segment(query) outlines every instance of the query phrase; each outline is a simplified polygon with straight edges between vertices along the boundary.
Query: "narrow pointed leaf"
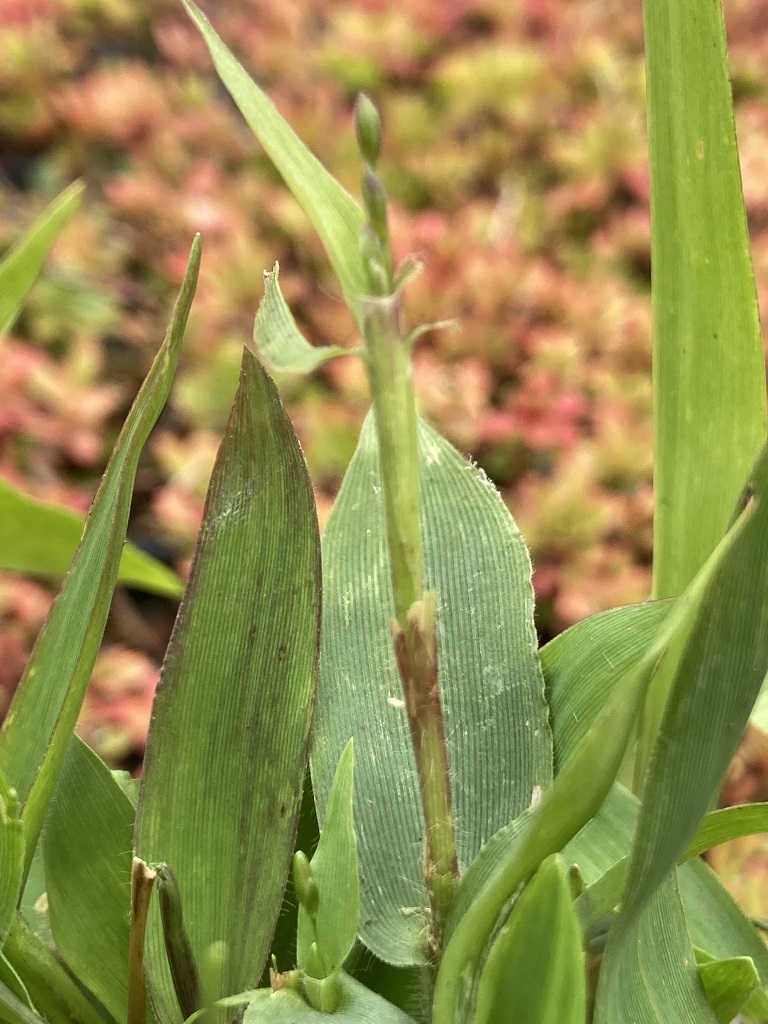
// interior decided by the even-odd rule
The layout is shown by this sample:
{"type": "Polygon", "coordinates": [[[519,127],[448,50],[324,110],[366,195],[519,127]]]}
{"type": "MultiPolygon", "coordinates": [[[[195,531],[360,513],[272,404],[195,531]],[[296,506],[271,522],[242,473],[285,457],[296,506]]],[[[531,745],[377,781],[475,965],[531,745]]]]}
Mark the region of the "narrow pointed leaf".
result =
{"type": "MultiPolygon", "coordinates": [[[[213,942],[226,945],[226,961],[219,996],[255,987],[259,982],[280,906],[291,855],[305,769],[319,635],[319,538],[311,486],[298,443],[272,381],[249,350],[244,351],[238,392],[213,473],[191,575],[162,671],[155,701],[137,813],[136,852],[144,861],[169,863],[178,881],[187,932],[198,966],[213,942]]],[[[158,911],[154,904],[148,926],[147,969],[153,1003],[160,1023],[182,1019],[166,960],[158,911]]]]}
{"type": "Polygon", "coordinates": [[[312,875],[319,891],[319,901],[314,928],[305,907],[299,906],[297,963],[301,966],[305,962],[309,946],[316,941],[325,976],[332,974],[341,969],[356,940],[360,913],[360,894],[357,849],[353,819],[353,778],[354,748],[351,740],[345,749],[337,770],[328,800],[325,819],[317,849],[311,861],[312,875]]]}
{"type": "MultiPolygon", "coordinates": [[[[69,568],[83,532],[85,518],[71,510],[35,499],[17,490],[5,480],[0,479],[0,569],[47,577],[64,576],[69,568]]],[[[128,542],[123,549],[118,570],[118,583],[171,597],[179,597],[184,589],[181,581],[171,570],[128,542]]]]}
{"type": "Polygon", "coordinates": [[[126,420],[89,515],[81,541],[67,577],[43,627],[0,732],[0,767],[19,794],[27,839],[27,866],[33,854],[42,823],[83,699],[101,641],[122,554],[137,463],[142,448],[168,396],[197,279],[200,257],[200,238],[195,239],[184,283],[164,342],[126,420]]]}
{"type": "Polygon", "coordinates": [[[72,737],[55,790],[42,839],[49,915],[56,946],[79,980],[89,988],[116,1020],[124,1021],[127,1013],[130,886],[134,813],[132,805],[100,758],[77,737],[72,737]]]}
{"type": "Polygon", "coordinates": [[[584,1024],[586,1017],[586,992],[581,930],[573,909],[572,896],[562,858],[556,854],[543,862],[514,905],[507,921],[502,925],[488,952],[478,984],[477,1005],[473,1019],[476,1024],[489,1024],[504,1021],[524,1021],[528,1024],[584,1024]]]}
{"type": "Polygon", "coordinates": [[[0,981],[0,1016],[10,1024],[46,1024],[42,1017],[32,1010],[8,988],[0,981]]]}
{"type": "Polygon", "coordinates": [[[307,148],[227,48],[198,7],[190,0],[184,0],[186,10],[204,38],[219,76],[259,141],[308,217],[326,248],[350,309],[357,316],[359,298],[366,290],[359,250],[359,239],[363,221],[363,214],[356,202],[307,148]]]}
{"type": "Polygon", "coordinates": [[[454,1024],[456,1010],[466,986],[471,985],[490,935],[507,901],[547,856],[559,851],[597,814],[613,783],[650,678],[659,658],[711,589],[718,567],[727,563],[745,527],[743,521],[736,524],[665,618],[640,662],[613,689],[607,702],[541,801],[527,815],[493,859],[490,871],[479,857],[477,870],[473,864],[460,885],[447,930],[447,943],[436,983],[433,1024],[454,1024]],[[475,875],[480,874],[483,883],[479,886],[475,875]]]}
{"type": "MultiPolygon", "coordinates": [[[[466,868],[491,835],[526,808],[535,794],[548,786],[551,776],[551,740],[534,628],[530,561],[524,542],[500,497],[484,476],[423,422],[419,426],[422,481],[422,509],[426,586],[438,593],[438,663],[460,867],[466,868]]],[[[423,877],[424,822],[413,750],[388,625],[394,613],[375,428],[369,416],[324,534],[324,629],[311,771],[322,822],[338,758],[351,735],[355,741],[355,821],[360,857],[363,941],[383,960],[402,965],[424,963],[424,908],[430,904],[423,877]]]]}
{"type": "Polygon", "coordinates": [[[69,186],[50,204],[25,235],[0,263],[0,339],[5,335],[13,324],[29,290],[37,278],[49,251],[61,232],[78,208],[85,187],[79,182],[69,186]]]}
{"type": "Polygon", "coordinates": [[[759,986],[759,979],[754,965],[751,959],[746,956],[724,960],[712,960],[699,965],[699,975],[706,994],[718,1024],[730,1024],[736,1016],[745,1006],[749,999],[759,986]]]}
{"type": "Polygon", "coordinates": [[[25,847],[24,827],[19,815],[19,808],[17,794],[0,772],[0,951],[19,902],[24,875],[25,847]]]}
{"type": "Polygon", "coordinates": [[[412,1018],[344,973],[339,976],[342,993],[340,1005],[331,1015],[312,1009],[296,991],[286,988],[274,993],[269,990],[260,991],[246,1009],[242,1024],[413,1024],[412,1018]]]}
{"type": "Polygon", "coordinates": [[[715,578],[698,611],[676,671],[647,778],[620,915],[612,930],[601,974],[598,1020],[622,1021],[618,1006],[624,1006],[627,990],[623,980],[636,943],[637,927],[654,927],[638,923],[655,890],[672,870],[717,794],[731,758],[739,742],[768,667],[768,646],[764,643],[768,627],[768,576],[763,569],[768,559],[768,447],[760,455],[748,482],[754,498],[742,518],[728,555],[715,572],[715,578]]]}
{"type": "Polygon", "coordinates": [[[279,287],[279,266],[276,262],[272,272],[264,272],[265,291],[254,322],[254,341],[256,348],[273,371],[308,374],[323,363],[333,359],[351,354],[350,350],[337,346],[313,346],[308,343],[299,330],[279,287]]]}

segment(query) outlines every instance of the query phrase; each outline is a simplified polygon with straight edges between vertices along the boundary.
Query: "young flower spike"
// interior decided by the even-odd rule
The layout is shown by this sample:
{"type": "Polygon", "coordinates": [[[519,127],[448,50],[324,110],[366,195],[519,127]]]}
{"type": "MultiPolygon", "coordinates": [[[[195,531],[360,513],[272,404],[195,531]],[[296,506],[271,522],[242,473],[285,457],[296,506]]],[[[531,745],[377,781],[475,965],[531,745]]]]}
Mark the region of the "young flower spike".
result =
{"type": "Polygon", "coordinates": [[[359,149],[365,161],[374,168],[377,164],[381,148],[381,126],[379,114],[375,105],[368,95],[361,92],[358,96],[355,106],[355,117],[356,133],[359,149]]]}

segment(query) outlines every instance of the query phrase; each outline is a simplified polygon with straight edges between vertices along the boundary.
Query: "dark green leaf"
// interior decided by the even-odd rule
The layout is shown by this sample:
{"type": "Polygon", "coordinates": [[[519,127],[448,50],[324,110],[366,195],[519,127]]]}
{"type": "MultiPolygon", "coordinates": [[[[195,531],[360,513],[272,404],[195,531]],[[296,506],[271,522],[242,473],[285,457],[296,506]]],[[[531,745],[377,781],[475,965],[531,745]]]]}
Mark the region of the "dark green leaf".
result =
{"type": "MultiPolygon", "coordinates": [[[[305,769],[319,634],[319,539],[311,486],[298,444],[274,385],[250,351],[245,350],[236,399],[214,469],[190,579],[165,660],[155,702],[137,814],[136,851],[145,861],[169,863],[178,880],[188,934],[198,965],[212,943],[224,942],[227,954],[220,996],[258,986],[280,905],[291,856],[305,769]]],[[[148,925],[147,969],[152,998],[160,1023],[180,1020],[155,906],[148,925]]]]}

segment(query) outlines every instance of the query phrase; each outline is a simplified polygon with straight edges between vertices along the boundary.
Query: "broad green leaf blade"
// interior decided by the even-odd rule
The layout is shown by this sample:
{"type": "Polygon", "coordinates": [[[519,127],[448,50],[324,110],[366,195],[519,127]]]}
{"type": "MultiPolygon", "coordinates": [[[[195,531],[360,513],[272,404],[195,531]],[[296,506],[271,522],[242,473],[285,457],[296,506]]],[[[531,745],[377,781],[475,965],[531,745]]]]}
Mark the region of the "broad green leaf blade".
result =
{"type": "Polygon", "coordinates": [[[27,838],[27,866],[33,854],[42,823],[83,699],[101,641],[122,553],[139,454],[168,396],[196,284],[201,252],[199,236],[193,244],[188,268],[166,337],[125,423],[86,522],[84,533],[70,570],[43,627],[0,732],[0,768],[18,791],[27,838]]]}
{"type": "Polygon", "coordinates": [[[487,942],[508,900],[546,857],[561,850],[599,810],[614,781],[653,669],[662,653],[681,630],[711,588],[718,568],[727,562],[744,527],[743,521],[732,529],[666,617],[639,663],[612,689],[609,699],[539,804],[535,806],[514,831],[511,841],[496,850],[489,867],[479,856],[460,885],[447,929],[448,942],[436,981],[433,1024],[455,1024],[457,1008],[464,992],[472,983],[487,942]]]}
{"type": "Polygon", "coordinates": [[[661,624],[670,612],[673,602],[661,601],[620,607],[588,617],[557,636],[540,650],[541,662],[546,684],[551,716],[556,769],[567,761],[607,700],[612,689],[626,673],[638,663],[649,646],[661,624]]]}
{"type": "Polygon", "coordinates": [[[524,1021],[528,1024],[584,1024],[586,1017],[586,997],[585,970],[581,931],[573,909],[572,895],[562,858],[555,854],[543,862],[514,905],[508,919],[499,931],[488,952],[478,984],[477,1006],[473,1020],[476,1024],[490,1024],[503,1021],[524,1021]]]}
{"type": "Polygon", "coordinates": [[[219,76],[259,141],[308,217],[327,250],[347,302],[354,315],[358,315],[359,296],[365,293],[366,289],[359,249],[359,239],[363,221],[362,211],[354,200],[299,139],[271,102],[226,47],[205,16],[191,0],[184,0],[185,8],[205,40],[219,76]]]}
{"type": "Polygon", "coordinates": [[[766,389],[764,355],[741,184],[720,0],[644,0],[651,183],[654,416],[654,596],[663,597],[680,594],[724,534],[743,483],[766,436],[766,389]]]}
{"type": "Polygon", "coordinates": [[[17,794],[0,772],[0,951],[13,918],[20,898],[24,874],[25,852],[24,826],[19,815],[19,808],[17,794]]]}
{"type": "MultiPolygon", "coordinates": [[[[505,505],[485,477],[424,423],[419,424],[426,587],[438,593],[438,660],[460,868],[468,866],[491,834],[521,813],[551,780],[551,740],[534,628],[530,561],[524,542],[505,505]]],[[[355,741],[355,823],[360,855],[363,942],[381,958],[399,966],[424,962],[424,911],[429,901],[423,877],[424,824],[416,768],[388,624],[394,614],[375,430],[369,415],[324,534],[324,622],[317,712],[312,754],[313,783],[322,822],[338,758],[351,735],[355,741]]]]}
{"type": "Polygon", "coordinates": [[[731,1024],[734,1018],[745,1006],[749,999],[759,986],[759,979],[754,964],[748,956],[723,960],[711,960],[699,965],[699,975],[707,997],[718,1024],[731,1024]]]}
{"type": "Polygon", "coordinates": [[[754,496],[737,527],[728,555],[715,571],[713,583],[701,604],[677,668],[647,779],[619,918],[612,929],[601,974],[598,1020],[622,1021],[617,1008],[625,1003],[626,987],[623,981],[635,946],[638,922],[654,891],[672,870],[717,794],[728,765],[740,739],[768,667],[768,648],[764,642],[768,627],[768,574],[764,573],[768,555],[768,447],[760,455],[748,482],[754,496]]]}
{"type": "Polygon", "coordinates": [[[88,987],[117,1021],[124,1021],[127,1015],[130,890],[134,813],[132,805],[100,758],[77,737],[73,735],[55,789],[42,838],[50,922],[57,948],[78,979],[88,987]]]}
{"type": "Polygon", "coordinates": [[[253,336],[256,348],[273,371],[308,374],[325,362],[342,356],[351,355],[351,351],[340,346],[313,346],[308,343],[299,330],[279,287],[279,264],[275,263],[272,273],[264,271],[265,291],[255,319],[253,336]]]}
{"type": "Polygon", "coordinates": [[[410,1017],[347,975],[341,973],[339,978],[342,989],[342,1000],[336,1011],[331,1015],[311,1009],[297,992],[287,988],[274,993],[269,990],[260,991],[246,1009],[242,1024],[414,1024],[410,1017]]]}
{"type": "MultiPolygon", "coordinates": [[[[0,569],[49,577],[64,576],[71,564],[83,531],[84,517],[68,509],[35,499],[17,490],[5,480],[0,479],[0,569]]],[[[123,549],[118,572],[118,583],[171,597],[179,597],[184,589],[181,581],[171,570],[128,542],[123,549]]]]}
{"type": "Polygon", "coordinates": [[[84,189],[82,183],[76,182],[69,186],[50,204],[25,235],[0,263],[0,339],[4,336],[13,324],[29,290],[39,275],[48,252],[79,206],[84,189]]]}
{"type": "MultiPolygon", "coordinates": [[[[198,963],[214,941],[227,944],[226,969],[218,997],[258,986],[269,948],[291,857],[305,769],[319,637],[319,539],[312,489],[298,443],[273,383],[251,352],[245,349],[237,395],[213,473],[191,575],[163,667],[155,701],[137,813],[136,851],[146,862],[167,862],[178,879],[188,935],[198,963]]],[[[153,1002],[160,1022],[180,1020],[155,906],[148,925],[147,970],[153,1002]]]]}
{"type": "Polygon", "coordinates": [[[306,962],[307,952],[312,943],[316,942],[325,977],[341,969],[356,940],[360,913],[360,893],[357,850],[353,819],[353,781],[354,747],[351,740],[343,752],[328,799],[324,825],[316,851],[311,861],[312,875],[319,891],[319,902],[314,925],[304,907],[299,906],[298,923],[297,961],[300,966],[306,962]]]}

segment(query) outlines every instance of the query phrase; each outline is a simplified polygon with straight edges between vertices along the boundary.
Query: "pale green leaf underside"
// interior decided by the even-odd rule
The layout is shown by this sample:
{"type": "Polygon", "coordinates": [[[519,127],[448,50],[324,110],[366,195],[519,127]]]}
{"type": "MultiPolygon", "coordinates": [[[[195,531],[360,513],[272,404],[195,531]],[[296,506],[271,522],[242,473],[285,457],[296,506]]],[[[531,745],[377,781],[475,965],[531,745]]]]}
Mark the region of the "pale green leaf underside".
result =
{"type": "Polygon", "coordinates": [[[84,189],[83,184],[75,183],[66,188],[46,209],[17,244],[0,263],[0,338],[7,333],[17,317],[27,293],[37,278],[50,249],[79,206],[84,189]]]}
{"type": "MultiPolygon", "coordinates": [[[[316,918],[316,933],[320,959],[327,976],[341,969],[356,940],[360,913],[360,893],[357,848],[353,817],[354,744],[351,740],[345,749],[338,766],[327,804],[325,820],[317,848],[311,860],[312,874],[319,890],[319,903],[316,918]]],[[[315,939],[315,930],[304,907],[300,905],[298,913],[297,961],[301,967],[306,961],[307,951],[315,939]]]]}
{"type": "Polygon", "coordinates": [[[95,499],[69,573],[43,627],[0,733],[0,768],[19,792],[27,835],[27,862],[32,856],[58,771],[72,734],[102,638],[119,567],[129,515],[135,474],[141,450],[169,394],[196,282],[200,258],[199,236],[193,244],[186,276],[164,342],[125,422],[95,499]]]}
{"type": "MultiPolygon", "coordinates": [[[[211,943],[223,940],[228,950],[221,996],[258,986],[281,901],[291,855],[305,769],[319,635],[319,538],[311,486],[298,443],[273,383],[251,352],[245,350],[236,399],[213,472],[193,566],[158,685],[137,812],[136,850],[147,862],[167,861],[178,879],[188,935],[198,963],[211,943]]],[[[180,1019],[160,933],[159,915],[152,911],[148,934],[148,968],[154,1007],[161,1023],[180,1019]]]]}
{"type": "Polygon", "coordinates": [[[189,0],[184,0],[186,9],[205,40],[218,74],[259,141],[308,217],[327,250],[350,309],[357,317],[359,298],[366,290],[359,250],[359,239],[363,221],[362,211],[354,200],[306,147],[263,92],[253,81],[227,48],[198,7],[189,0]]]}
{"type": "MultiPolygon", "coordinates": [[[[547,788],[551,775],[551,744],[534,628],[530,561],[525,545],[505,505],[485,477],[424,423],[419,424],[426,586],[437,591],[439,667],[460,865],[465,868],[490,836],[529,805],[536,787],[547,788]]],[[[403,965],[423,962],[424,907],[429,904],[422,874],[424,826],[412,747],[388,627],[393,611],[375,429],[369,415],[324,534],[324,627],[312,763],[313,782],[322,821],[336,763],[350,736],[355,737],[355,823],[359,846],[362,894],[361,938],[382,959],[403,965]]]]}
{"type": "Polygon", "coordinates": [[[327,361],[351,354],[350,350],[337,346],[313,346],[308,343],[299,330],[281,291],[279,283],[279,266],[276,262],[272,272],[264,272],[264,294],[255,319],[253,337],[257,350],[273,371],[305,374],[309,373],[327,361]]]}
{"type": "Polygon", "coordinates": [[[56,945],[74,974],[90,989],[118,1022],[126,1019],[132,840],[134,813],[132,804],[99,757],[73,735],[58,779],[42,839],[50,921],[56,945]]]}
{"type": "MultiPolygon", "coordinates": [[[[17,490],[5,480],[0,479],[0,569],[33,575],[52,577],[63,576],[68,570],[82,534],[85,518],[71,510],[35,499],[17,490]]],[[[184,589],[181,581],[171,570],[128,542],[123,549],[118,574],[118,582],[124,585],[172,597],[179,597],[184,589]]]]}
{"type": "Polygon", "coordinates": [[[342,998],[338,1009],[331,1015],[314,1010],[295,992],[289,989],[283,989],[274,994],[269,990],[261,991],[247,1007],[242,1024],[414,1024],[411,1018],[352,978],[342,973],[338,976],[342,990],[342,998]]]}

